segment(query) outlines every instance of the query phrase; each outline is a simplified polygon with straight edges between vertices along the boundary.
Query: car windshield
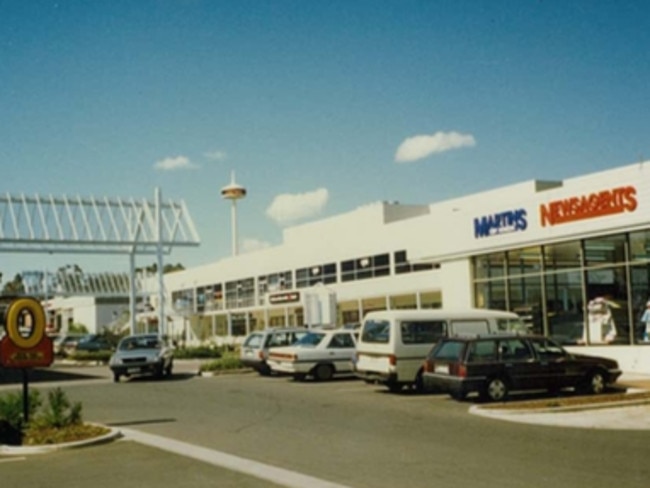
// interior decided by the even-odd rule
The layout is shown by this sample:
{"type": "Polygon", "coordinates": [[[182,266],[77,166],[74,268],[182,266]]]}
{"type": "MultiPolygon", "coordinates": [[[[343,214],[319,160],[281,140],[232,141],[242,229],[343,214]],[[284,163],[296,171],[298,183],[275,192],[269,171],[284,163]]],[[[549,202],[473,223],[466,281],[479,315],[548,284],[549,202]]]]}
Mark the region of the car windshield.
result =
{"type": "Polygon", "coordinates": [[[119,349],[122,350],[147,349],[158,349],[162,347],[162,342],[158,338],[154,337],[131,337],[123,340],[120,344],[119,349]]]}
{"type": "Polygon", "coordinates": [[[245,348],[246,347],[260,347],[262,343],[262,338],[264,337],[260,334],[253,334],[248,337],[244,343],[245,348]]]}
{"type": "Polygon", "coordinates": [[[324,333],[313,332],[310,332],[294,343],[295,346],[306,347],[314,347],[318,345],[323,339],[325,337],[324,333]]]}

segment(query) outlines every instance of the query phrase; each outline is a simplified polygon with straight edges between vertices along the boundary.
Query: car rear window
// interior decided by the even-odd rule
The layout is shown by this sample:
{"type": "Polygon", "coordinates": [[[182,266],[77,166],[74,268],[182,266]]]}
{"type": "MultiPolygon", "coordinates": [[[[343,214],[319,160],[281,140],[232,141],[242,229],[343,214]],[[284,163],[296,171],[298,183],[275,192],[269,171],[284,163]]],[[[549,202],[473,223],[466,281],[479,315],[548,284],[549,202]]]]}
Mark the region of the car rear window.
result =
{"type": "Polygon", "coordinates": [[[380,320],[376,321],[372,320],[368,320],[364,322],[361,337],[361,341],[368,343],[388,343],[390,338],[390,324],[388,321],[380,320]]]}
{"type": "Polygon", "coordinates": [[[446,341],[438,344],[433,352],[433,357],[438,360],[446,360],[455,361],[460,359],[465,346],[465,342],[461,341],[446,341]]]}

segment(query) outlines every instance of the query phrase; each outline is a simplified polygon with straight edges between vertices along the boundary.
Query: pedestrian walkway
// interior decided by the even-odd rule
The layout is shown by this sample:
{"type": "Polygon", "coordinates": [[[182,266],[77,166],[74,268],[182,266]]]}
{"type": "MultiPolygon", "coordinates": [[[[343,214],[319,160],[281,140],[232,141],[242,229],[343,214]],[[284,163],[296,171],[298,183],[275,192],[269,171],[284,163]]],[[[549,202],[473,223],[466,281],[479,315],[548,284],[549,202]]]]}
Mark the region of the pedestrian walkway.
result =
{"type": "MultiPolygon", "coordinates": [[[[622,401],[609,405],[603,404],[574,407],[569,410],[558,408],[548,408],[541,411],[528,411],[524,409],[508,409],[506,403],[503,409],[487,408],[477,405],[470,407],[470,413],[486,417],[514,422],[565,427],[624,430],[650,430],[650,398],[643,403],[622,401]]],[[[617,384],[629,393],[644,391],[650,391],[650,376],[638,374],[627,373],[622,375],[617,384]]]]}

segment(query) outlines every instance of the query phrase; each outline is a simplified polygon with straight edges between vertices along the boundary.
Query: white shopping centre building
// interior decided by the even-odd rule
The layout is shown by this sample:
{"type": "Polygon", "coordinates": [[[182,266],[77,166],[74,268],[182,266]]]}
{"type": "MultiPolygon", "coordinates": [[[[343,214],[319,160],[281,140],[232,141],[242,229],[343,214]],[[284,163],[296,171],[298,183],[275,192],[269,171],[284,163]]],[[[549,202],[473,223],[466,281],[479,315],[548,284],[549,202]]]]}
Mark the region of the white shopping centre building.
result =
{"type": "Polygon", "coordinates": [[[214,263],[164,276],[167,298],[173,310],[174,331],[186,330],[196,339],[225,338],[233,340],[255,329],[282,325],[355,324],[370,310],[402,308],[483,307],[518,311],[535,331],[549,334],[577,347],[618,358],[624,370],[650,372],[650,347],[645,347],[645,326],[640,319],[650,297],[650,161],[559,181],[529,181],[429,205],[404,205],[394,202],[373,203],[334,217],[285,229],[281,245],[220,260],[214,263]]]}

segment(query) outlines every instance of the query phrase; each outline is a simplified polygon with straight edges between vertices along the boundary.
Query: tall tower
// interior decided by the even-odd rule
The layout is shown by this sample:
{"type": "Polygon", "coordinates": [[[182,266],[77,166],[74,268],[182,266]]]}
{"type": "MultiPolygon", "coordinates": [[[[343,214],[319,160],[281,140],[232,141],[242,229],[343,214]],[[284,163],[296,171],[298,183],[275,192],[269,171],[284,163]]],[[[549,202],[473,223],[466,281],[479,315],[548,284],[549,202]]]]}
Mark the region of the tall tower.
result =
{"type": "Polygon", "coordinates": [[[246,196],[246,190],[243,186],[239,185],[235,182],[235,174],[233,170],[231,173],[231,183],[221,189],[221,197],[227,200],[231,200],[231,219],[232,255],[234,256],[238,254],[237,215],[236,202],[246,196]]]}

